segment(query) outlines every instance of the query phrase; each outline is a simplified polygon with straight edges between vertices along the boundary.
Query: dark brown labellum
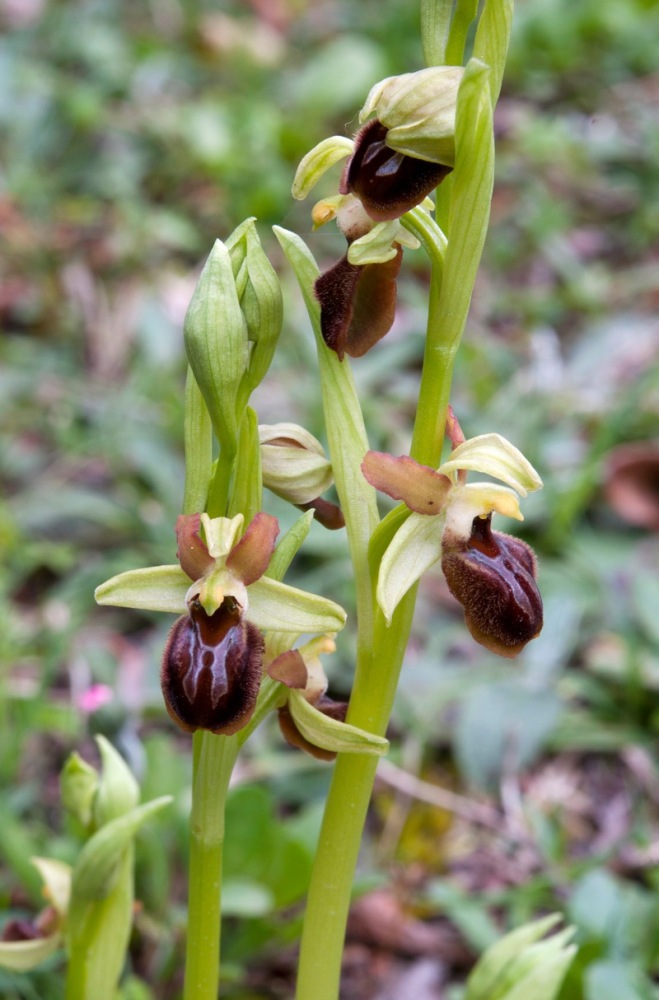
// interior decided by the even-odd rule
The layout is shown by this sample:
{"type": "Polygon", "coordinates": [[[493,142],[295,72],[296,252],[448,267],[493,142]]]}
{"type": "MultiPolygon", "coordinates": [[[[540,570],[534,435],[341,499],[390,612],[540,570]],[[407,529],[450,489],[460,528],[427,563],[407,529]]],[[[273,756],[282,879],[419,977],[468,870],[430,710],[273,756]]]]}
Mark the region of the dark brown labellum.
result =
{"type": "Polygon", "coordinates": [[[387,128],[375,118],[366,124],[356,137],[354,152],[346,165],[340,188],[341,194],[353,193],[359,198],[367,214],[377,222],[396,219],[423,201],[451,171],[451,167],[415,158],[395,151],[386,145],[387,128]]]}
{"type": "Polygon", "coordinates": [[[543,623],[542,601],[536,582],[536,561],[532,549],[524,542],[511,536],[491,530],[491,518],[476,517],[473,522],[471,536],[464,545],[451,547],[443,552],[442,566],[450,591],[463,606],[467,626],[474,639],[492,651],[507,657],[515,657],[528,642],[539,634],[543,623]]]}
{"type": "MultiPolygon", "coordinates": [[[[287,743],[296,748],[300,749],[321,760],[331,761],[335,759],[336,752],[319,747],[309,742],[299,731],[287,704],[278,709],[278,717],[280,729],[287,743]]],[[[345,721],[348,706],[346,702],[337,702],[324,695],[313,706],[329,717],[341,722],[345,721]]]]}
{"type": "Polygon", "coordinates": [[[227,597],[216,612],[209,616],[198,601],[191,602],[188,614],[178,619],[171,630],[164,653],[161,674],[161,684],[167,710],[174,721],[189,733],[203,728],[214,733],[231,734],[246,725],[253,713],[260,684],[264,642],[259,630],[244,618],[240,607],[233,598],[227,597]]]}

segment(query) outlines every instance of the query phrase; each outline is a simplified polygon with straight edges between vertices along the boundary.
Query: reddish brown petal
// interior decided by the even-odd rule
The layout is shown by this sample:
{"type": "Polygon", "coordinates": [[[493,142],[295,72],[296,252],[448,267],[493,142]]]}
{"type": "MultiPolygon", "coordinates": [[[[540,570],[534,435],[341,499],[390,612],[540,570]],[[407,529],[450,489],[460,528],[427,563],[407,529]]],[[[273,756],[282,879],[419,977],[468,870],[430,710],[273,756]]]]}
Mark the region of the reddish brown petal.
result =
{"type": "Polygon", "coordinates": [[[331,502],[319,497],[305,504],[296,505],[300,510],[305,511],[313,508],[315,519],[329,530],[337,530],[345,527],[345,519],[339,506],[331,502]]]}
{"type": "Polygon", "coordinates": [[[396,281],[402,261],[402,249],[398,246],[396,257],[383,263],[360,265],[351,265],[346,256],[316,280],[314,290],[321,307],[321,331],[326,344],[343,359],[345,352],[354,357],[361,357],[390,330],[395,317],[396,299],[396,281]]]}
{"type": "Polygon", "coordinates": [[[179,727],[190,733],[202,728],[217,734],[230,734],[245,726],[253,713],[260,684],[264,642],[259,630],[243,618],[239,606],[232,598],[227,598],[215,613],[209,617],[198,602],[192,602],[189,614],[179,618],[172,628],[164,653],[161,674],[161,685],[167,711],[179,727]]]}
{"type": "Polygon", "coordinates": [[[451,171],[450,167],[415,158],[397,152],[386,146],[387,129],[376,118],[366,124],[357,135],[353,154],[346,164],[339,189],[342,194],[353,193],[358,197],[369,216],[378,222],[396,219],[423,201],[451,171]]]}
{"type": "Polygon", "coordinates": [[[261,577],[265,573],[274,550],[276,538],[279,532],[278,521],[274,516],[261,512],[252,519],[244,535],[231,551],[226,560],[226,566],[245,586],[249,586],[261,577]]]}
{"type": "Polygon", "coordinates": [[[187,515],[180,515],[177,519],[176,525],[177,545],[177,558],[184,572],[194,581],[199,580],[212,565],[214,561],[200,535],[200,513],[187,515]]]}
{"type": "Polygon", "coordinates": [[[308,677],[307,668],[299,651],[291,649],[286,651],[278,656],[272,661],[267,669],[269,676],[291,688],[303,690],[306,686],[308,677]]]}
{"type": "Polygon", "coordinates": [[[543,623],[542,600],[535,580],[536,562],[532,549],[523,541],[501,533],[491,531],[490,518],[475,518],[471,538],[464,545],[446,549],[442,557],[442,566],[450,591],[463,606],[467,627],[475,640],[497,654],[508,657],[515,657],[528,642],[539,634],[543,623]]]}
{"type": "MultiPolygon", "coordinates": [[[[278,710],[278,718],[281,731],[285,739],[291,746],[303,750],[318,759],[329,761],[335,760],[336,752],[321,748],[309,742],[299,731],[287,705],[278,710]]],[[[314,707],[329,717],[341,722],[345,721],[348,705],[344,702],[337,702],[324,695],[316,703],[314,707]]]]}
{"type": "Polygon", "coordinates": [[[395,457],[385,453],[370,451],[366,455],[361,467],[366,480],[378,490],[397,500],[401,500],[412,510],[420,514],[435,515],[441,512],[446,496],[451,487],[450,480],[445,476],[407,456],[395,457]]]}

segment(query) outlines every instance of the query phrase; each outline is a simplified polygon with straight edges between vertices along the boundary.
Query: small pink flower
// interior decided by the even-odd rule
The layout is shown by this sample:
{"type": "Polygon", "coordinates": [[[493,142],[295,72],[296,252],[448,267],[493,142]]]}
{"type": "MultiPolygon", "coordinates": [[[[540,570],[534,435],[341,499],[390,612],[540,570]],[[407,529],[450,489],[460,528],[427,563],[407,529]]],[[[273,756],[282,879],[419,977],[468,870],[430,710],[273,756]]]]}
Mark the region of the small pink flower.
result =
{"type": "Polygon", "coordinates": [[[107,685],[99,683],[91,686],[81,693],[77,701],[77,707],[84,713],[90,715],[112,701],[114,696],[111,688],[107,685]]]}

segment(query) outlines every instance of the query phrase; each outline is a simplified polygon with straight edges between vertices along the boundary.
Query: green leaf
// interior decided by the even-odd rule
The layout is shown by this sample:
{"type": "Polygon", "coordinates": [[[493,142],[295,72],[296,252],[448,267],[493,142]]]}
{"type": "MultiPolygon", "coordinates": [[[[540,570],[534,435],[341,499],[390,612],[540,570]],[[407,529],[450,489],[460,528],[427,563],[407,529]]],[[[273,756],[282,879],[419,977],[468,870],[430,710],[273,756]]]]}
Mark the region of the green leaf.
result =
{"type": "Polygon", "coordinates": [[[553,1000],[557,989],[556,978],[558,969],[560,973],[559,985],[575,950],[562,948],[571,932],[570,928],[538,945],[542,938],[561,921],[561,914],[552,914],[546,917],[529,923],[507,934],[493,945],[482,955],[469,977],[466,996],[466,1000],[513,1000],[523,1000],[524,994],[509,993],[517,982],[526,982],[531,989],[527,978],[534,968],[543,969],[547,975],[547,986],[553,991],[545,993],[535,991],[527,993],[527,1000],[553,1000]]]}
{"type": "Polygon", "coordinates": [[[347,613],[337,604],[325,598],[305,592],[264,576],[249,587],[248,594],[249,598],[248,619],[265,631],[300,633],[334,633],[343,629],[347,613]]]}
{"type": "Polygon", "coordinates": [[[83,760],[76,751],[69,755],[65,763],[60,776],[60,789],[62,806],[86,828],[90,826],[92,819],[93,802],[99,785],[99,775],[96,769],[83,760]]]}
{"type": "Polygon", "coordinates": [[[247,280],[244,290],[240,293],[240,303],[246,322],[249,339],[252,343],[248,367],[241,384],[238,402],[238,413],[248,403],[250,394],[262,381],[270,366],[282,328],[283,320],[283,302],[279,280],[262,247],[256,229],[254,219],[250,219],[240,228],[245,244],[245,261],[247,280]]]}
{"type": "Polygon", "coordinates": [[[178,564],[174,564],[127,571],[111,578],[96,589],[95,598],[98,604],[181,614],[187,612],[186,595],[191,585],[191,581],[178,564]]]}
{"type": "Polygon", "coordinates": [[[333,752],[345,752],[383,756],[388,752],[389,744],[387,740],[348,724],[340,722],[325,715],[312,706],[299,691],[291,690],[288,703],[290,711],[298,729],[308,742],[314,745],[333,752]]]}

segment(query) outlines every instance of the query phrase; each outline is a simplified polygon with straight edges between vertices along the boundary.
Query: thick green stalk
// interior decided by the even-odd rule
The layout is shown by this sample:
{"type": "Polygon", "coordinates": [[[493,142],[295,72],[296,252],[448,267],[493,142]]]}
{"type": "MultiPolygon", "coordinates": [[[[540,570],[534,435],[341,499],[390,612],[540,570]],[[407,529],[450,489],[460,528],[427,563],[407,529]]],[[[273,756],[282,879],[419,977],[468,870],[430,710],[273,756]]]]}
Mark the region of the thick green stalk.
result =
{"type": "Polygon", "coordinates": [[[193,738],[193,777],[190,837],[189,896],[184,1000],[218,1000],[220,948],[222,851],[224,837],[224,819],[225,801],[231,775],[239,747],[236,737],[216,736],[207,732],[198,731],[193,738]]]}

